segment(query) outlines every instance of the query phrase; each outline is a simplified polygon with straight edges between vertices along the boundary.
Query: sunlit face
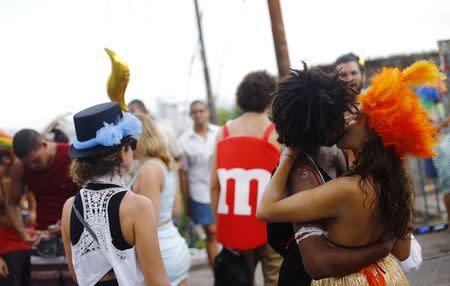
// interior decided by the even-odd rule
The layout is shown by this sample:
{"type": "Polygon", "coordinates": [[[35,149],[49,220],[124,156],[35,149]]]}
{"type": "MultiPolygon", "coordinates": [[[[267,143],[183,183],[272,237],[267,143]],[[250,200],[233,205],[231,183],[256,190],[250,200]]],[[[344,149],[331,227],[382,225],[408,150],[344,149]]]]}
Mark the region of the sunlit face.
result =
{"type": "Polygon", "coordinates": [[[48,144],[45,141],[41,143],[37,150],[34,151],[29,154],[23,158],[20,159],[23,164],[30,169],[36,171],[41,171],[45,170],[48,166],[50,158],[49,152],[49,148],[48,144]]]}
{"type": "Polygon", "coordinates": [[[365,76],[362,73],[357,63],[353,61],[349,61],[349,62],[342,63],[336,66],[336,70],[341,72],[339,78],[344,81],[349,83],[350,87],[358,92],[360,92],[365,80],[365,76]]]}
{"type": "Polygon", "coordinates": [[[337,146],[342,149],[347,149],[354,150],[358,151],[362,149],[367,136],[367,127],[366,125],[367,121],[367,117],[364,113],[353,114],[349,113],[344,116],[346,123],[346,132],[344,136],[338,142],[337,146]]]}
{"type": "Polygon", "coordinates": [[[192,106],[190,110],[190,115],[194,122],[195,126],[203,126],[207,124],[209,119],[209,110],[207,106],[205,104],[201,103],[197,103],[193,105],[192,106]]]}

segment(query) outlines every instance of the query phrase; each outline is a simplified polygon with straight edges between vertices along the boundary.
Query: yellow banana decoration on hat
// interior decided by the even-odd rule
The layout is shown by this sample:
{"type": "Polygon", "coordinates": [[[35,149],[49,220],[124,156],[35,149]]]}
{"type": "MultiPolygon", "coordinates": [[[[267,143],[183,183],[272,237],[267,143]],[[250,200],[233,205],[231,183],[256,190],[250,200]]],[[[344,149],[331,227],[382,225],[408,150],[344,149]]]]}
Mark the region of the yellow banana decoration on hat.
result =
{"type": "Polygon", "coordinates": [[[116,53],[106,48],[105,50],[110,58],[112,65],[112,71],[107,83],[107,92],[109,97],[111,101],[119,103],[122,110],[127,112],[127,106],[124,98],[125,92],[130,76],[130,72],[128,67],[124,60],[118,57],[116,53]]]}

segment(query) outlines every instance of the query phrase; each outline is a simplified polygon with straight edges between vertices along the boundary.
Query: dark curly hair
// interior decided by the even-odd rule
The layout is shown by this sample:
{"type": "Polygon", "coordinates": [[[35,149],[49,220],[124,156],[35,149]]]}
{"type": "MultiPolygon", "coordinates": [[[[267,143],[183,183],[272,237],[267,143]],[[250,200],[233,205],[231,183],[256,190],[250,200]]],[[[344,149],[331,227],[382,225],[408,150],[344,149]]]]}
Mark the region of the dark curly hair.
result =
{"type": "Polygon", "coordinates": [[[344,133],[345,129],[344,111],[353,112],[358,109],[355,105],[356,95],[355,91],[348,87],[346,83],[338,78],[338,74],[332,76],[325,74],[317,69],[309,69],[304,62],[304,70],[291,70],[289,77],[278,85],[275,95],[272,110],[273,121],[276,126],[276,130],[279,135],[278,142],[292,148],[296,148],[310,154],[314,153],[321,145],[333,146],[344,133]]]}
{"type": "Polygon", "coordinates": [[[243,80],[238,87],[237,92],[237,103],[241,110],[245,112],[256,112],[260,113],[267,109],[270,105],[272,101],[273,97],[273,92],[276,87],[276,82],[275,78],[265,71],[255,71],[257,72],[252,72],[246,75],[243,80]]]}
{"type": "Polygon", "coordinates": [[[364,66],[360,64],[360,57],[353,53],[350,53],[339,56],[338,58],[337,58],[334,64],[336,70],[338,65],[349,62],[355,62],[358,66],[361,73],[363,73],[365,72],[365,68],[364,66]]]}
{"type": "Polygon", "coordinates": [[[84,187],[88,182],[97,177],[105,175],[110,175],[112,176],[116,174],[122,175],[120,170],[121,160],[121,152],[124,148],[127,152],[135,139],[128,137],[123,139],[121,144],[90,157],[74,159],[73,160],[70,167],[70,175],[73,181],[79,186],[84,187]]]}
{"type": "Polygon", "coordinates": [[[399,157],[393,147],[385,147],[381,139],[373,130],[369,129],[369,134],[362,150],[346,176],[352,176],[357,175],[361,176],[360,185],[361,190],[366,193],[368,188],[373,188],[375,192],[377,202],[375,205],[375,200],[371,202],[371,206],[374,211],[375,217],[386,227],[385,234],[391,235],[398,239],[405,239],[413,230],[412,226],[414,203],[414,195],[412,183],[405,167],[405,161],[399,157]]]}

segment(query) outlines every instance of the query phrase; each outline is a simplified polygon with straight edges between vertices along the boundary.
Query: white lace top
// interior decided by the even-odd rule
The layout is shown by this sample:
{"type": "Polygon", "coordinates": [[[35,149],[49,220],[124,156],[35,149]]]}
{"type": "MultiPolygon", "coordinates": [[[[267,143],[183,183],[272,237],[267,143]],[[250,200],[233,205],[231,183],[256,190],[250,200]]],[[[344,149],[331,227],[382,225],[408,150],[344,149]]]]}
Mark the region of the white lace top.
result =
{"type": "MultiPolygon", "coordinates": [[[[125,250],[119,250],[113,245],[109,226],[108,207],[110,199],[116,194],[127,190],[128,189],[118,187],[99,190],[91,190],[84,188],[80,191],[81,198],[83,206],[83,217],[96,235],[99,241],[98,244],[86,229],[84,229],[78,242],[72,246],[72,260],[78,283],[81,286],[89,286],[94,285],[107,273],[112,269],[114,272],[119,285],[146,285],[136,254],[135,246],[125,250]]],[[[123,185],[123,181],[116,177],[111,178],[104,177],[96,179],[96,182],[119,185],[123,185]]]]}

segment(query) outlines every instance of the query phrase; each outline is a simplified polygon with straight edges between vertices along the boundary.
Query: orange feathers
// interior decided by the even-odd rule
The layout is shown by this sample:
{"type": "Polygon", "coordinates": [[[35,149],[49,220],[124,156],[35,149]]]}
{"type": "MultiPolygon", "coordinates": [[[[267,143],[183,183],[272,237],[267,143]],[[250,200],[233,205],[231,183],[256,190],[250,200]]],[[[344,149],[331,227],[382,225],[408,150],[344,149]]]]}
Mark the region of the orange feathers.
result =
{"type": "Polygon", "coordinates": [[[399,156],[404,157],[410,155],[427,158],[434,155],[433,147],[436,145],[436,131],[431,125],[426,111],[420,104],[418,96],[410,88],[426,83],[433,84],[439,79],[446,78],[439,71],[435,65],[426,61],[419,61],[402,71],[397,68],[384,68],[372,78],[372,83],[367,92],[359,97],[363,112],[369,116],[369,127],[373,129],[381,138],[385,146],[394,146],[399,156]]]}

